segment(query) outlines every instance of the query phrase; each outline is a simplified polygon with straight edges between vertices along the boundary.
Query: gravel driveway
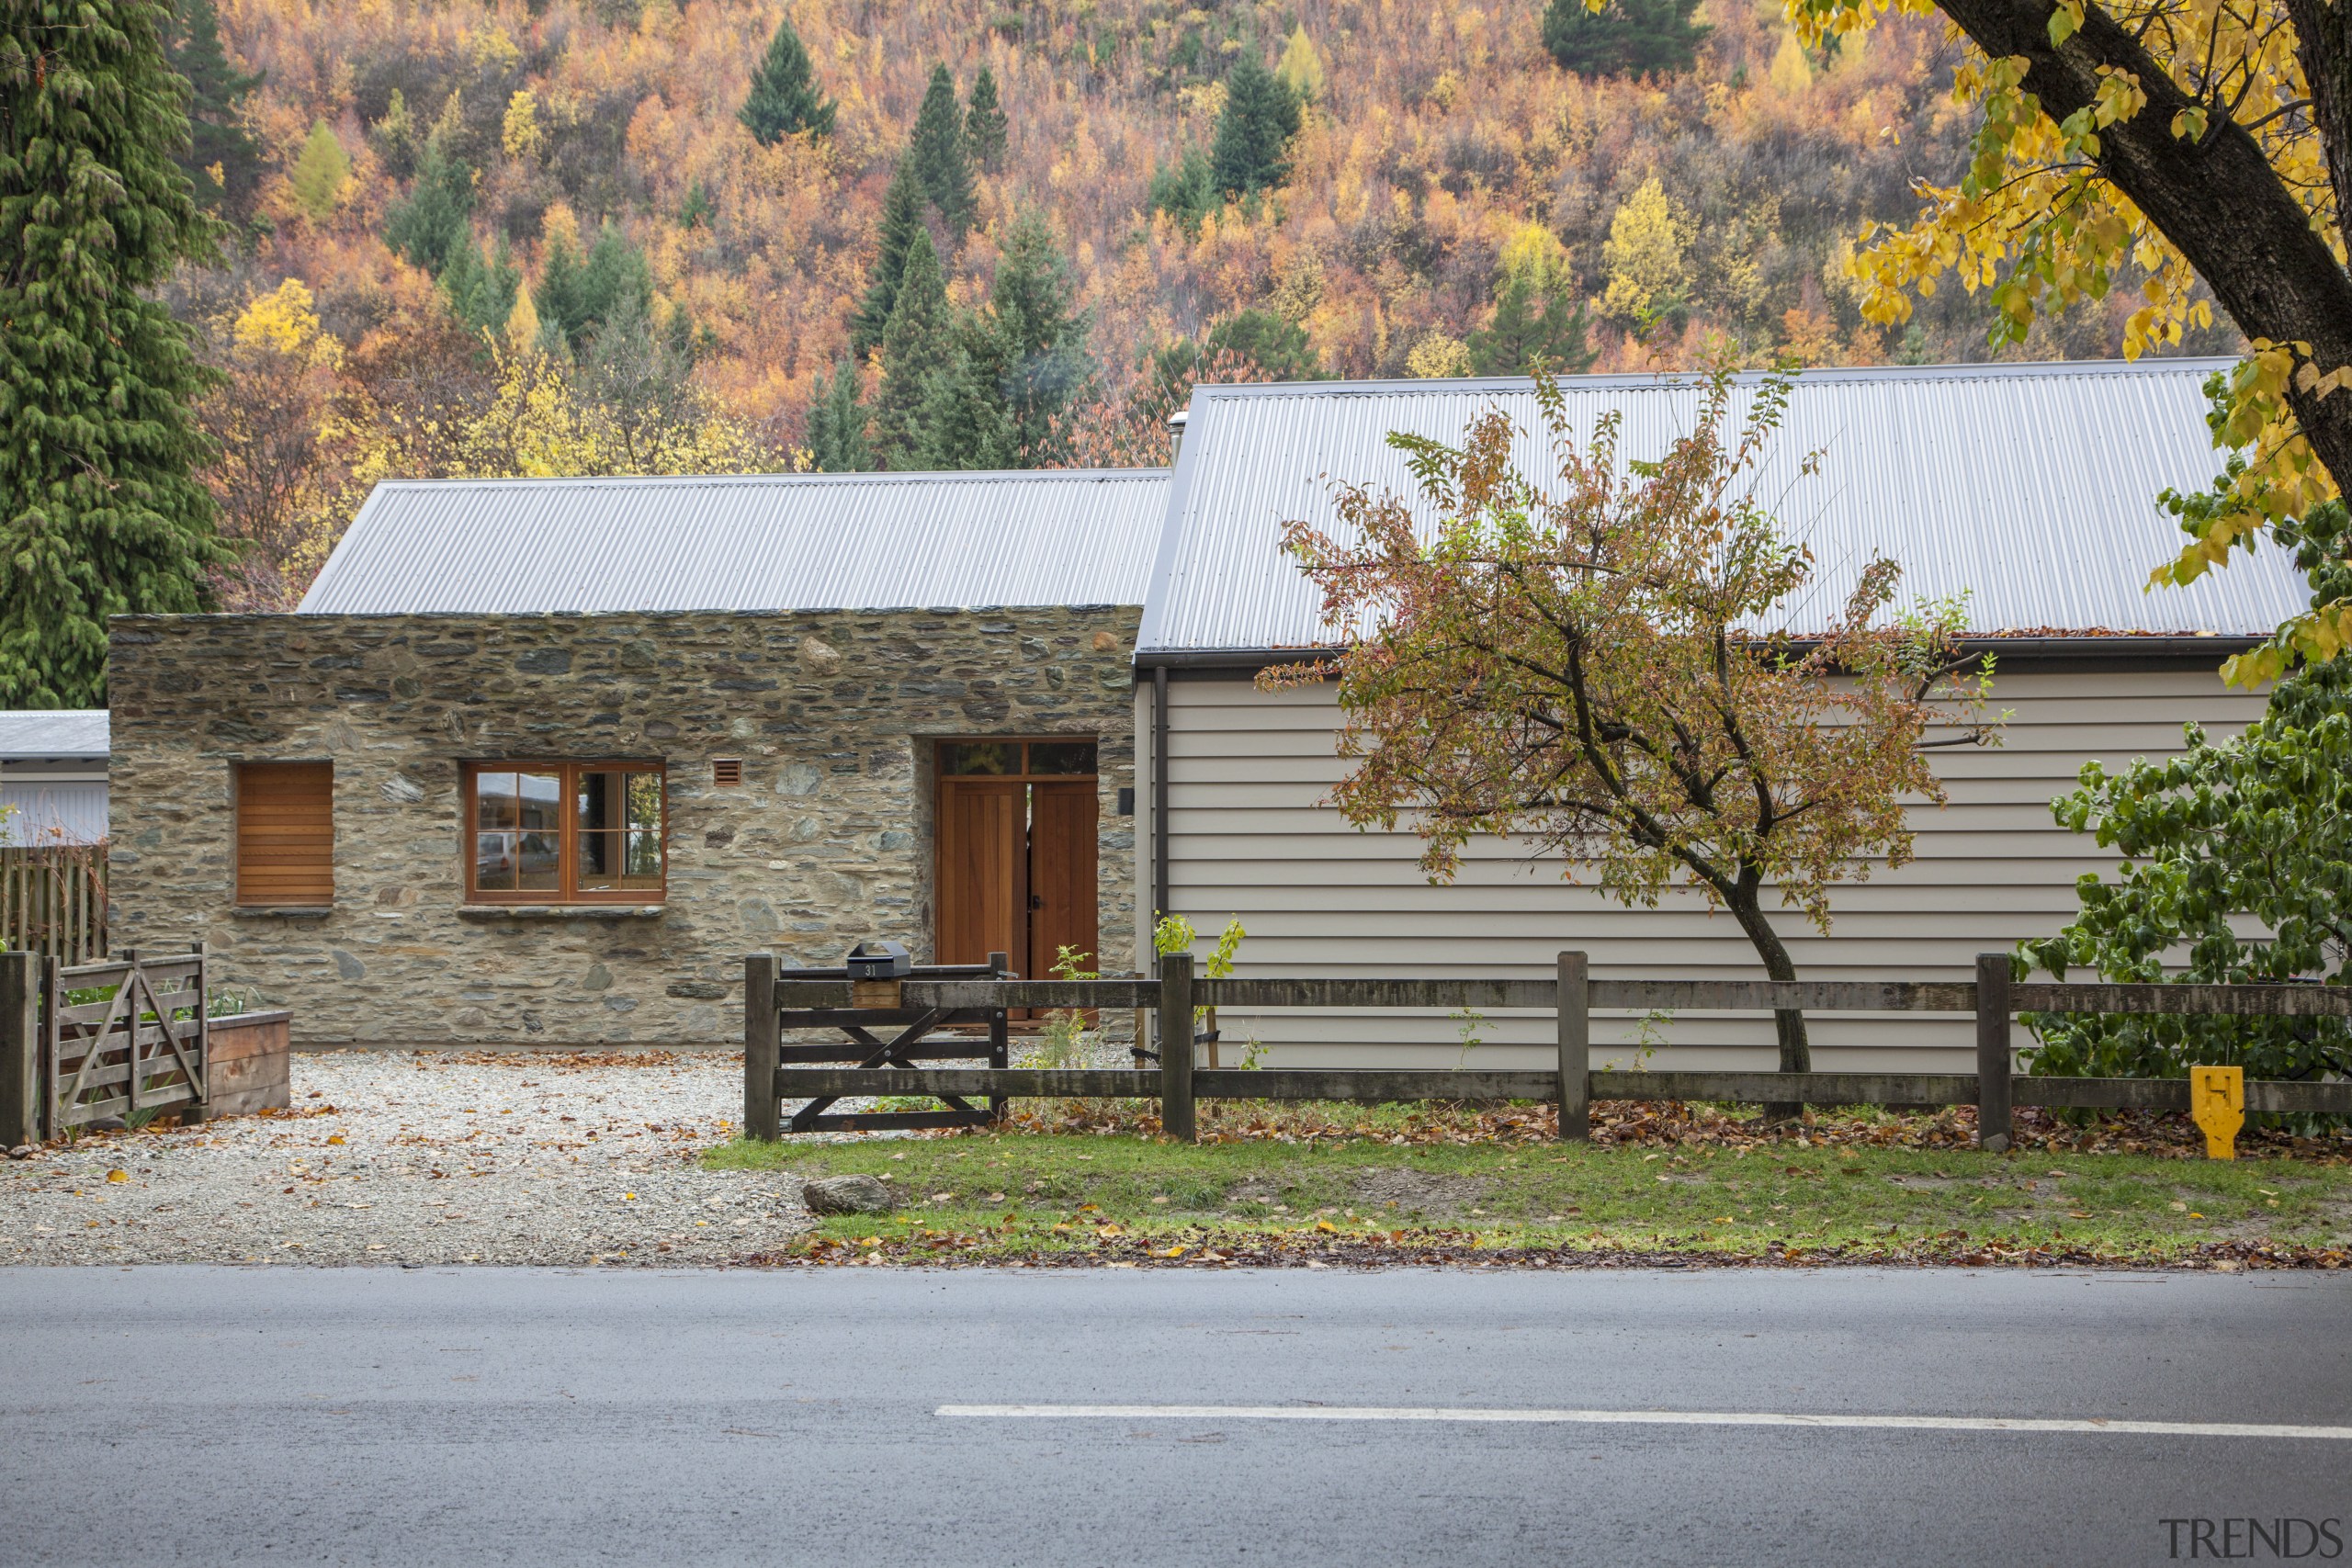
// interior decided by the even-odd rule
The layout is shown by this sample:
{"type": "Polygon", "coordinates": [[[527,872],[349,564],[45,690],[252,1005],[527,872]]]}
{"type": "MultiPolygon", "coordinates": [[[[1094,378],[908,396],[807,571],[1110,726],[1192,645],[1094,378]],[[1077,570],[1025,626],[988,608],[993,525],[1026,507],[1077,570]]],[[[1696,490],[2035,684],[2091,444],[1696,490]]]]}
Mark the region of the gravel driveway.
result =
{"type": "Polygon", "coordinates": [[[98,1134],[23,1161],[0,1161],[0,1264],[242,1262],[568,1265],[599,1263],[717,1264],[775,1246],[808,1224],[795,1179],[772,1171],[703,1170],[698,1153],[732,1136],[741,1100],[741,1057],[734,1054],[345,1053],[298,1055],[292,1059],[293,1111],[278,1116],[229,1119],[187,1131],[98,1134]]]}

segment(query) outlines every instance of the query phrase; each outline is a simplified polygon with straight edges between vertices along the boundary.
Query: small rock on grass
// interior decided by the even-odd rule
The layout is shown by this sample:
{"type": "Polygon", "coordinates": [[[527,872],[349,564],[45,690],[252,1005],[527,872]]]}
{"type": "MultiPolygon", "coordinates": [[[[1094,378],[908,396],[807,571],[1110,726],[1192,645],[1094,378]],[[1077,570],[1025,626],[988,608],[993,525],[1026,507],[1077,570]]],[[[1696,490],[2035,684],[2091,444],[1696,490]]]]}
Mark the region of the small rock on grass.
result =
{"type": "Polygon", "coordinates": [[[896,1206],[890,1188],[872,1176],[846,1175],[811,1179],[803,1186],[803,1201],[811,1212],[819,1214],[888,1213],[896,1206]]]}

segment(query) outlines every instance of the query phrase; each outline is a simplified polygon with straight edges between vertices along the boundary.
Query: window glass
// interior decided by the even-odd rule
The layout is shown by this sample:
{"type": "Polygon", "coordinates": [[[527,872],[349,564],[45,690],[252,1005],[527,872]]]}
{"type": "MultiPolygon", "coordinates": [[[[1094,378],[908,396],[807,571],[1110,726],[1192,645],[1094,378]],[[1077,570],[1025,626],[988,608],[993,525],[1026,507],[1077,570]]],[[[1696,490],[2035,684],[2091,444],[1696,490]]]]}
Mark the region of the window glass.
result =
{"type": "Polygon", "coordinates": [[[1054,741],[1029,743],[1029,772],[1035,774],[1063,775],[1093,774],[1097,768],[1096,742],[1091,741],[1054,741]]]}
{"type": "Polygon", "coordinates": [[[661,835],[663,775],[650,770],[582,770],[576,803],[579,856],[576,874],[581,893],[658,889],[662,886],[661,835]]]}
{"type": "Polygon", "coordinates": [[[661,893],[663,886],[663,772],[657,767],[565,763],[537,767],[490,764],[475,772],[472,890],[485,894],[528,895],[552,902],[584,897],[661,893]]]}
{"type": "Polygon", "coordinates": [[[1022,746],[1016,742],[982,741],[943,744],[940,749],[940,772],[947,776],[1007,775],[1020,773],[1022,746]]]}

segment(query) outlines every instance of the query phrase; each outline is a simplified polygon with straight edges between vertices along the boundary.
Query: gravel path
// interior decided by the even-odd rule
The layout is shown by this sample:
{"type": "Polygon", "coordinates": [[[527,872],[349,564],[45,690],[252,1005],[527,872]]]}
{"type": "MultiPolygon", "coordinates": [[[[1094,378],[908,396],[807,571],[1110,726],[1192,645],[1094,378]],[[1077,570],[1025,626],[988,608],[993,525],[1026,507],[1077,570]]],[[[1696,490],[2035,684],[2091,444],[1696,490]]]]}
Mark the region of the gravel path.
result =
{"type": "Polygon", "coordinates": [[[0,1264],[254,1263],[718,1264],[776,1245],[809,1224],[794,1178],[773,1171],[703,1170],[697,1155],[731,1136],[741,1106],[741,1058],[734,1054],[364,1053],[297,1054],[292,1062],[294,1109],[284,1115],[225,1120],[186,1132],[100,1134],[0,1167],[0,1264]]]}

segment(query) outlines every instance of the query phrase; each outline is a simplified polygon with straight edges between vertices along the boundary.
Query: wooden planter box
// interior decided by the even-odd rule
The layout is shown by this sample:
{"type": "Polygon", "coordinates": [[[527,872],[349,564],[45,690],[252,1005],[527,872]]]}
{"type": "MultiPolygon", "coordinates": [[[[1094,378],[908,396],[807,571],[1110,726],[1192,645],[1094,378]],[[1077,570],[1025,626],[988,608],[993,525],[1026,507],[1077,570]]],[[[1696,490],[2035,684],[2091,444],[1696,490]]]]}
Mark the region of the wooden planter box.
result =
{"type": "Polygon", "coordinates": [[[214,1117],[254,1114],[266,1109],[286,1110],[290,1104],[290,1012],[268,1011],[214,1018],[209,1022],[206,1074],[209,1113],[214,1117]]]}

